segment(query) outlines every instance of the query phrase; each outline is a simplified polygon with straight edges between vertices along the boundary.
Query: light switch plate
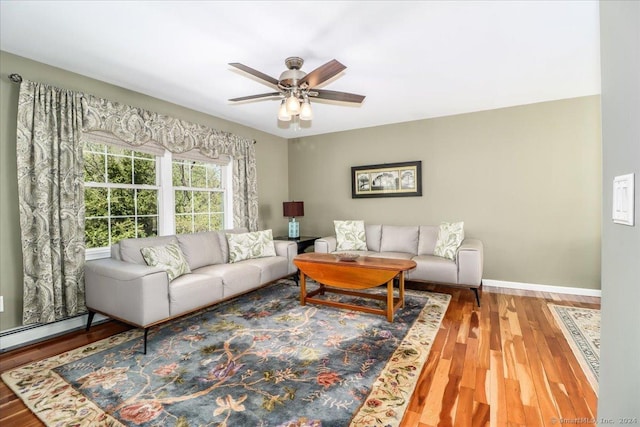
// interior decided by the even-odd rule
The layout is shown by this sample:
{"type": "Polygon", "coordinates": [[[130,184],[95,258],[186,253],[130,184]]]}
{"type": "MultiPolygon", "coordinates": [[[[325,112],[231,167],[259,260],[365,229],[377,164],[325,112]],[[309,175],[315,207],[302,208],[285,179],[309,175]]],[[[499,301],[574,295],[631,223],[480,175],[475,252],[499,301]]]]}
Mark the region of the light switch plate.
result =
{"type": "Polygon", "coordinates": [[[634,173],[614,177],[613,186],[613,206],[612,217],[614,223],[633,226],[634,224],[634,173]]]}

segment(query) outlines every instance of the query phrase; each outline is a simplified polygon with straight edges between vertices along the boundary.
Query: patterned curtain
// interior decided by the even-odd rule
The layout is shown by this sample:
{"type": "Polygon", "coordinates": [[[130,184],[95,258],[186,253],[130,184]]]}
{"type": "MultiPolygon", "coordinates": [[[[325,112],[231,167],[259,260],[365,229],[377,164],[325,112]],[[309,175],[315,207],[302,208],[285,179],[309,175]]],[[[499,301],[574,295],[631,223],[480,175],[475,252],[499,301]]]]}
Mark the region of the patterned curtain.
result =
{"type": "Polygon", "coordinates": [[[23,324],[51,322],[86,311],[84,293],[83,265],[85,256],[83,166],[81,137],[82,121],[82,103],[78,94],[46,85],[25,80],[20,85],[17,128],[17,164],[20,218],[24,281],[24,297],[23,324]]]}
{"type": "Polygon", "coordinates": [[[257,184],[256,168],[255,149],[253,143],[249,144],[232,144],[236,148],[229,153],[232,157],[233,167],[233,205],[234,227],[244,227],[251,231],[258,231],[258,207],[257,184]]]}
{"type": "Polygon", "coordinates": [[[184,153],[195,149],[205,157],[216,159],[223,155],[232,156],[233,188],[233,211],[234,227],[245,227],[251,231],[258,230],[258,204],[256,163],[254,141],[198,124],[174,118],[89,95],[84,95],[83,100],[85,116],[84,132],[106,132],[133,146],[138,146],[149,143],[157,144],[174,153],[184,153]]]}

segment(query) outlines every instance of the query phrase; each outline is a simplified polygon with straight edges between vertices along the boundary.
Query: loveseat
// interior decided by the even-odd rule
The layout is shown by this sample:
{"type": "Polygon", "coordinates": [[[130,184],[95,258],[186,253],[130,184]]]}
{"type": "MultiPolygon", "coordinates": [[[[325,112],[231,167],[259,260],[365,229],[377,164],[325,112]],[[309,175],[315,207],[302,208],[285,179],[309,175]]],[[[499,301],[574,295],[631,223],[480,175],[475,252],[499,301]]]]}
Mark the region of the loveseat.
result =
{"type": "Polygon", "coordinates": [[[417,268],[408,271],[405,277],[407,281],[412,281],[451,285],[469,288],[474,292],[478,306],[480,306],[480,297],[478,291],[482,285],[483,263],[483,245],[480,240],[468,238],[461,238],[461,242],[449,258],[435,255],[434,251],[438,242],[442,226],[415,226],[375,225],[363,224],[364,230],[364,242],[366,246],[356,250],[349,248],[343,249],[338,246],[338,240],[335,235],[317,239],[314,246],[315,252],[323,253],[352,252],[359,253],[364,256],[410,259],[416,262],[417,268]]]}
{"type": "Polygon", "coordinates": [[[86,329],[89,331],[95,312],[144,329],[144,354],[147,347],[147,335],[149,327],[203,308],[218,302],[249,291],[295,273],[298,269],[292,262],[297,253],[297,246],[295,242],[273,240],[266,255],[255,251],[260,246],[249,240],[242,251],[243,238],[258,235],[267,243],[272,231],[248,233],[246,229],[229,230],[122,240],[117,244],[111,246],[111,258],[88,261],[85,265],[85,292],[89,318],[86,329]],[[181,270],[178,277],[172,278],[172,272],[161,266],[150,266],[143,253],[148,254],[150,248],[172,248],[182,254],[188,266],[181,270]],[[235,246],[229,251],[232,241],[235,246]]]}

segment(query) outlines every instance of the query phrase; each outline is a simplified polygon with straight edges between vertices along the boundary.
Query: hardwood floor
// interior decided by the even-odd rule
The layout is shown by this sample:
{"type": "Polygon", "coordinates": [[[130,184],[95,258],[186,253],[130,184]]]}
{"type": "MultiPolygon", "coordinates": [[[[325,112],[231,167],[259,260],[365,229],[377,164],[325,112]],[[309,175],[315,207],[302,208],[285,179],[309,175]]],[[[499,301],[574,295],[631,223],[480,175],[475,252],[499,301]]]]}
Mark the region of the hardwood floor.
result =
{"type": "MultiPolygon", "coordinates": [[[[559,425],[561,420],[572,425],[595,425],[587,421],[596,417],[597,398],[547,307],[547,302],[590,308],[599,308],[599,298],[526,291],[509,290],[485,287],[482,293],[482,307],[476,307],[473,293],[465,289],[408,283],[408,288],[417,288],[452,294],[452,299],[402,423],[404,427],[455,426],[545,426],[559,425]]],[[[92,327],[89,333],[79,331],[0,355],[0,372],[72,349],[129,329],[126,325],[113,321],[92,327]]],[[[0,426],[40,426],[44,425],[22,403],[4,383],[0,383],[0,426]]]]}

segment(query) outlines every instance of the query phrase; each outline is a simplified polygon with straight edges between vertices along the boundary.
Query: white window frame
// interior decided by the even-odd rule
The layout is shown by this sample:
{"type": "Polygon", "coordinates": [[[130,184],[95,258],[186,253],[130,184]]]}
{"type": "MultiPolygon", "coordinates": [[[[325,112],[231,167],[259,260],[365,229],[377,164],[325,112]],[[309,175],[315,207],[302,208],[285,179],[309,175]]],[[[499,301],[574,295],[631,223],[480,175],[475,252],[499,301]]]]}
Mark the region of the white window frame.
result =
{"type": "MultiPolygon", "coordinates": [[[[226,164],[221,162],[217,163],[221,168],[221,185],[219,189],[223,194],[223,229],[229,229],[233,228],[233,204],[232,181],[233,175],[231,162],[226,164]]],[[[176,187],[173,186],[172,175],[172,167],[173,157],[171,156],[167,164],[163,164],[161,168],[167,168],[171,171],[168,175],[171,195],[163,193],[163,196],[171,198],[171,206],[173,210],[171,214],[166,216],[171,218],[172,225],[167,229],[172,231],[167,234],[175,234],[175,195],[176,187]]],[[[208,161],[198,158],[196,162],[206,162],[208,161]]],[[[204,191],[211,190],[205,188],[204,191]]],[[[187,190],[194,190],[192,188],[187,190]]]]}
{"type": "MultiPolygon", "coordinates": [[[[170,151],[164,150],[163,154],[153,153],[156,157],[156,169],[158,189],[158,236],[175,235],[175,205],[174,190],[172,178],[172,166],[173,156],[170,151]]],[[[223,219],[224,228],[229,229],[233,228],[233,187],[232,183],[233,175],[231,160],[230,162],[219,163],[221,167],[221,189],[224,193],[223,202],[223,208],[224,210],[223,219]]],[[[102,247],[86,249],[85,256],[86,261],[111,257],[111,247],[102,247]]],[[[105,145],[110,143],[101,138],[94,141],[105,145]]],[[[135,151],[145,151],[135,147],[128,148],[135,151]]],[[[122,146],[119,143],[113,145],[122,146]]],[[[207,161],[199,159],[198,161],[207,161]]]]}

